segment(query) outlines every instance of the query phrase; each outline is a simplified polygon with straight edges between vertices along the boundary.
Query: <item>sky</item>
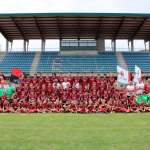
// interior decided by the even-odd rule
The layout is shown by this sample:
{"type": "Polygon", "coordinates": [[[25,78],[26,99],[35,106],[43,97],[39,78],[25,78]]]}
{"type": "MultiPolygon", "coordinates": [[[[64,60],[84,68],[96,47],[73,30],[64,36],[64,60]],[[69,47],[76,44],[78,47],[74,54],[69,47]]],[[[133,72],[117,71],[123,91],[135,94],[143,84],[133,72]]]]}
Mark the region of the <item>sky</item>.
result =
{"type": "MultiPolygon", "coordinates": [[[[0,0],[0,13],[31,13],[58,12],[94,12],[99,13],[103,12],[108,13],[112,12],[115,13],[150,13],[150,0],[0,0]]],[[[48,41],[46,46],[49,47],[54,48],[58,48],[58,41],[52,40],[54,41],[48,41]]],[[[40,41],[31,41],[30,44],[30,49],[39,48],[41,44],[40,45],[40,41]]],[[[5,40],[0,35],[0,50],[4,50],[5,48],[5,40]]],[[[14,41],[13,48],[19,49],[23,45],[21,41],[14,41]]],[[[136,47],[140,48],[144,48],[144,42],[142,41],[136,41],[135,44],[135,49],[136,47]]],[[[117,47],[121,47],[126,48],[127,46],[127,41],[120,41],[122,42],[118,42],[117,47]]],[[[106,41],[106,47],[110,45],[110,41],[106,41]]]]}

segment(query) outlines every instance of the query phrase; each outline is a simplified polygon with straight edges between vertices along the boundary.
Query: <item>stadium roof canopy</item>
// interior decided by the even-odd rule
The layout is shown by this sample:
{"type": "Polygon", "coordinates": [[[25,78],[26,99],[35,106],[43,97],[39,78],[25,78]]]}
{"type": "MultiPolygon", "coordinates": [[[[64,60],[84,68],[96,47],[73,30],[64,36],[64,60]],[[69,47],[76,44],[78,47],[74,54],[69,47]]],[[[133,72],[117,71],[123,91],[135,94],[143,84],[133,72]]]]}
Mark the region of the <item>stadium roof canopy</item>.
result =
{"type": "Polygon", "coordinates": [[[135,39],[139,39],[150,40],[150,14],[145,14],[123,13],[19,13],[17,14],[0,14],[0,31],[6,39],[10,41],[18,39],[22,39],[26,40],[33,39],[72,39],[76,38],[80,39],[85,38],[83,39],[90,38],[99,38],[101,37],[107,39],[128,39],[130,40],[135,39]]]}

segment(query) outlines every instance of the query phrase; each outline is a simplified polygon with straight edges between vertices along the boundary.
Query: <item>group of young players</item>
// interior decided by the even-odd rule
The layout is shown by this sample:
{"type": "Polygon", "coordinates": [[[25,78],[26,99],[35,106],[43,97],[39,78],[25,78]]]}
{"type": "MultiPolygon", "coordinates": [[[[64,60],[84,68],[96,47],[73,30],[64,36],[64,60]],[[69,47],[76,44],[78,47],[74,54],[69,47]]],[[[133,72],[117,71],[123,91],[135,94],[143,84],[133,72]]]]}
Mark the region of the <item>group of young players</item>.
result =
{"type": "Polygon", "coordinates": [[[133,94],[128,95],[125,89],[118,89],[116,86],[116,78],[110,75],[108,76],[61,76],[63,75],[39,76],[36,75],[32,77],[22,77],[19,82],[17,86],[15,91],[9,99],[4,93],[0,98],[0,112],[16,112],[25,113],[48,112],[54,112],[58,113],[60,112],[83,113],[97,113],[118,112],[150,112],[150,104],[145,105],[143,102],[139,105],[137,105],[135,99],[135,95],[133,94]]]}

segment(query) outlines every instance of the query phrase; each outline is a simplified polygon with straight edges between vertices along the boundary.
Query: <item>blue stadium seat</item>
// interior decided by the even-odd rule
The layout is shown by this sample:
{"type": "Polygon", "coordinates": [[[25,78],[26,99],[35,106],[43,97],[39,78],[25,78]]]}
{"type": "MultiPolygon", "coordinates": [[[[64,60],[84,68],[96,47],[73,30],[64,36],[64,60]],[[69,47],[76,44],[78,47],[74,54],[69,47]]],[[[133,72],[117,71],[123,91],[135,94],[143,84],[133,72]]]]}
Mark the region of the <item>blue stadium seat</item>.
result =
{"type": "Polygon", "coordinates": [[[70,55],[68,56],[60,55],[60,53],[44,52],[41,55],[41,57],[37,72],[74,72],[72,73],[81,72],[85,73],[92,72],[101,73],[116,72],[116,68],[117,62],[116,58],[115,53],[111,52],[107,52],[101,53],[97,55],[91,56],[87,55],[81,56],[70,55]]]}
{"type": "Polygon", "coordinates": [[[6,73],[10,73],[10,70],[14,67],[16,67],[24,71],[25,72],[29,72],[31,66],[35,53],[33,52],[27,52],[29,53],[21,52],[10,52],[8,53],[7,53],[2,61],[0,61],[0,71],[6,73]]]}
{"type": "MultiPolygon", "coordinates": [[[[43,73],[60,72],[70,72],[75,73],[79,72],[88,73],[92,72],[99,73],[103,73],[116,72],[116,67],[117,63],[116,54],[112,52],[103,52],[96,55],[86,55],[86,54],[81,56],[79,55],[63,55],[58,52],[42,52],[41,55],[38,66],[36,71],[39,72],[43,73]]],[[[6,73],[10,73],[11,68],[16,67],[23,70],[24,72],[29,73],[35,54],[35,52],[10,52],[5,55],[4,59],[0,61],[0,71],[6,73]]],[[[150,72],[150,53],[142,52],[122,52],[122,53],[127,64],[129,70],[134,72],[134,66],[137,65],[141,68],[144,73],[150,72]]]]}
{"type": "Polygon", "coordinates": [[[127,64],[129,70],[133,72],[134,72],[134,68],[136,64],[137,65],[141,68],[143,72],[148,73],[150,72],[150,53],[146,52],[124,52],[122,53],[127,64]]]}

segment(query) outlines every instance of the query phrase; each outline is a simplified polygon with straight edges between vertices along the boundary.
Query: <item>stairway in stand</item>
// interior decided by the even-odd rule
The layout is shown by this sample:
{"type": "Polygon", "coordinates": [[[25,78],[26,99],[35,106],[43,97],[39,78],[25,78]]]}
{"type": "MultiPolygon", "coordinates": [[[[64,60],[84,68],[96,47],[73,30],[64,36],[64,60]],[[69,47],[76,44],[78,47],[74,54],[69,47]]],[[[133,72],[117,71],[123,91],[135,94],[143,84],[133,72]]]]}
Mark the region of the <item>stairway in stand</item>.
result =
{"type": "Polygon", "coordinates": [[[0,52],[0,61],[1,63],[4,59],[5,58],[6,52],[0,52]]]}
{"type": "Polygon", "coordinates": [[[41,52],[36,52],[33,60],[32,63],[29,74],[32,75],[34,75],[36,73],[38,65],[39,65],[40,58],[41,56],[41,52]]]}
{"type": "Polygon", "coordinates": [[[120,66],[127,70],[128,70],[128,67],[126,62],[121,52],[116,52],[116,56],[119,67],[120,66]]]}
{"type": "Polygon", "coordinates": [[[52,67],[52,72],[61,72],[60,66],[61,64],[61,59],[60,58],[56,58],[53,60],[52,67]]]}

